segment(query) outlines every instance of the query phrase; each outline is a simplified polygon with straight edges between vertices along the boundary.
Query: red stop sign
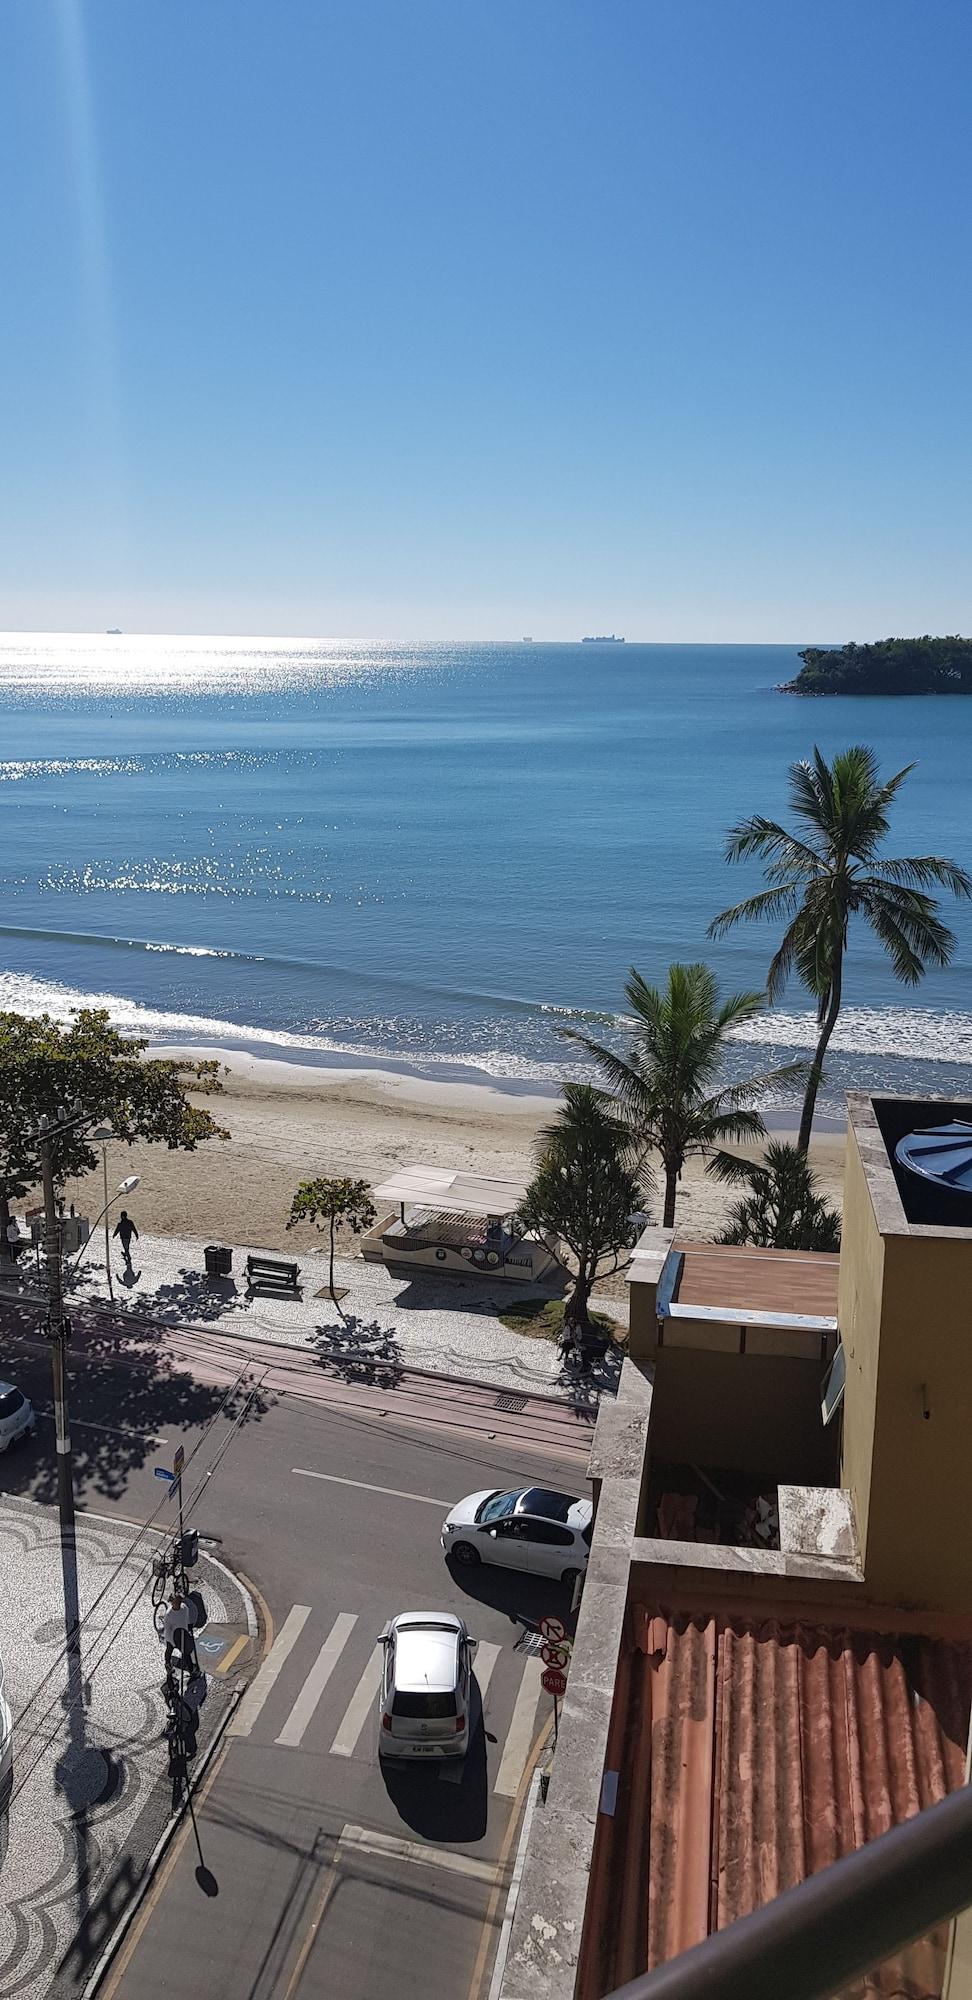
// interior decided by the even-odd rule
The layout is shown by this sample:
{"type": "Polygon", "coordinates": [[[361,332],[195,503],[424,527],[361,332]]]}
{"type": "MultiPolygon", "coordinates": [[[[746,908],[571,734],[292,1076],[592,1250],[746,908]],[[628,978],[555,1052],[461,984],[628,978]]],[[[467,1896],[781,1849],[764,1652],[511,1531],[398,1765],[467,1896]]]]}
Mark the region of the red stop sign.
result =
{"type": "Polygon", "coordinates": [[[560,1668],[552,1667],[545,1670],[541,1676],[541,1686],[553,1696],[563,1696],[567,1686],[567,1676],[560,1668]]]}

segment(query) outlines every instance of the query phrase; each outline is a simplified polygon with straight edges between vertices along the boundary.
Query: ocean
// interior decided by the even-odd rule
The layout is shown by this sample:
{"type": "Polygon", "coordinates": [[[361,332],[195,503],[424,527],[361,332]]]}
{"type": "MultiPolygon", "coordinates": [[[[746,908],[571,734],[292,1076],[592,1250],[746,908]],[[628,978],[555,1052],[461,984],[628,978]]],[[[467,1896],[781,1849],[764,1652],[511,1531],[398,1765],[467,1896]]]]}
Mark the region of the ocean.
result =
{"type": "MultiPolygon", "coordinates": [[[[941,698],[897,700],[802,699],[773,691],[798,668],[794,647],[526,644],[343,645],[312,641],[0,635],[0,1007],[65,1016],[83,1002],[106,1005],[117,1024],[161,1043],[202,1042],[300,1061],[383,1067],[532,1091],[589,1071],[582,1054],[558,1032],[571,1026],[621,1044],[626,1032],[622,984],[631,965],[655,981],[673,959],[708,958],[725,989],[762,986],[777,929],[746,927],[716,945],[705,938],[712,915],[762,884],[758,870],[724,864],[726,828],[753,811],[786,818],[786,766],[798,756],[867,741],[887,772],[917,760],[894,813],[893,850],[946,853],[972,868],[972,704],[941,698]]],[[[967,1093],[972,1089],[972,905],[949,903],[945,915],[959,938],[954,963],[913,992],[898,985],[875,941],[863,930],[852,938],[843,1015],[832,1048],[822,1109],[838,1116],[847,1087],[967,1093]]],[[[729,1052],[728,1073],[741,1078],[806,1054],[814,1024],[807,998],[795,984],[779,1007],[750,1026],[729,1052]]],[[[778,1082],[764,1100],[783,1111],[797,1104],[798,1087],[778,1082]]]]}

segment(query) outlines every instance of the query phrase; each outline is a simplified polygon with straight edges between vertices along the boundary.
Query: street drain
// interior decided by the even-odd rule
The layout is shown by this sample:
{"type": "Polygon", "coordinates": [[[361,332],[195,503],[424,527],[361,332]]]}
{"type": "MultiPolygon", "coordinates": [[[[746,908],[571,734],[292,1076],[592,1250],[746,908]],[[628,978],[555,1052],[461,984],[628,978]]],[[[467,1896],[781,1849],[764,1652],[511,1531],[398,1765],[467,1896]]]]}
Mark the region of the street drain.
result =
{"type": "Polygon", "coordinates": [[[520,1414],[526,1407],[528,1399],[525,1395],[511,1394],[501,1394],[496,1397],[494,1407],[499,1410],[509,1414],[520,1414]]]}

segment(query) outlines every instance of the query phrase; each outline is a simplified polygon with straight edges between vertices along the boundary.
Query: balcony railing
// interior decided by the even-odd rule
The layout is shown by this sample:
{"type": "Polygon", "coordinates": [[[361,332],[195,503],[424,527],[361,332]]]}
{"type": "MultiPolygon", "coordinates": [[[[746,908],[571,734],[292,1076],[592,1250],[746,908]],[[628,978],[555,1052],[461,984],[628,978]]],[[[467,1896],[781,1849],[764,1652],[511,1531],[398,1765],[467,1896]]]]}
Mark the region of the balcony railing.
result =
{"type": "Polygon", "coordinates": [[[966,1786],[806,1880],[662,1966],[619,1988],[610,2000],[828,2000],[872,1971],[880,1963],[972,1905],[972,1786],[966,1786]]]}

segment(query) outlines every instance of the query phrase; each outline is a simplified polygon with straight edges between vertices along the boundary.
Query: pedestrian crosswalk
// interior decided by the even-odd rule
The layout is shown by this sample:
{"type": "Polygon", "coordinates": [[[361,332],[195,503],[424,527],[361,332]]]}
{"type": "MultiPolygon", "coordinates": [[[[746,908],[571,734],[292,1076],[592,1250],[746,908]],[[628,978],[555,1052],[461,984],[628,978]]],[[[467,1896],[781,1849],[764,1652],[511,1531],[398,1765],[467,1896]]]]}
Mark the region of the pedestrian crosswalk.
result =
{"type": "MultiPolygon", "coordinates": [[[[308,1605],[292,1605],[230,1723],[229,1735],[345,1759],[372,1759],[376,1752],[378,1696],[383,1664],[383,1648],[375,1641],[373,1620],[348,1610],[323,1618],[308,1605]]],[[[543,1716],[540,1660],[514,1647],[480,1639],[474,1656],[474,1672],[483,1714],[489,1783],[498,1798],[514,1799],[543,1716]]]]}

